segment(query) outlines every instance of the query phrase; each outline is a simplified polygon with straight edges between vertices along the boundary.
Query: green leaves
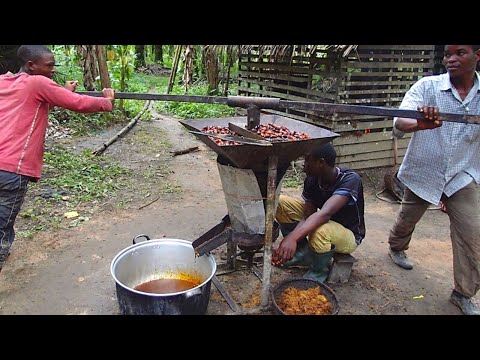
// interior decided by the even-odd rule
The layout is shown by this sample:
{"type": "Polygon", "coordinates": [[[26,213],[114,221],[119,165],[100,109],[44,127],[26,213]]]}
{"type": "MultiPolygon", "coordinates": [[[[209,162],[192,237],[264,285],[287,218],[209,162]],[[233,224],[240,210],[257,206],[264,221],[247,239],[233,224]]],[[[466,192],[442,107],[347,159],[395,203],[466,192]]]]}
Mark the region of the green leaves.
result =
{"type": "MultiPolygon", "coordinates": [[[[181,102],[157,102],[155,105],[158,111],[173,114],[184,119],[188,118],[199,119],[207,118],[228,117],[235,115],[235,108],[224,105],[181,102]]],[[[198,83],[189,88],[189,95],[205,95],[208,91],[208,85],[204,83],[198,83]]],[[[184,89],[177,86],[175,86],[171,94],[181,94],[184,89]]]]}
{"type": "Polygon", "coordinates": [[[53,188],[66,190],[72,196],[81,201],[90,201],[106,197],[111,191],[120,187],[122,184],[115,180],[118,175],[127,173],[127,170],[114,163],[98,157],[93,156],[91,150],[86,150],[79,154],[75,154],[62,148],[58,147],[50,151],[45,153],[45,164],[49,167],[50,171],[49,175],[42,181],[53,188]]]}

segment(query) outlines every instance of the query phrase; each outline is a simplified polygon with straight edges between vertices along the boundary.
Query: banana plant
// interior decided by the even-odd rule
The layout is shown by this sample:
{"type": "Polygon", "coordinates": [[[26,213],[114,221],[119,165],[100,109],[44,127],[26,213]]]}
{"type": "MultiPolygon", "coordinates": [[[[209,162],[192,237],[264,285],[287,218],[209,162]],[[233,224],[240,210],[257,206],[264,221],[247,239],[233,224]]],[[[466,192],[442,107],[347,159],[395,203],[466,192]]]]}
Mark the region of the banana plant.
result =
{"type": "MultiPolygon", "coordinates": [[[[107,57],[109,60],[110,69],[113,75],[112,82],[117,85],[113,87],[116,88],[123,92],[127,90],[127,82],[131,77],[133,73],[135,64],[135,45],[112,45],[109,47],[107,47],[107,57]]],[[[120,99],[119,103],[119,107],[123,112],[123,99],[120,99]]]]}

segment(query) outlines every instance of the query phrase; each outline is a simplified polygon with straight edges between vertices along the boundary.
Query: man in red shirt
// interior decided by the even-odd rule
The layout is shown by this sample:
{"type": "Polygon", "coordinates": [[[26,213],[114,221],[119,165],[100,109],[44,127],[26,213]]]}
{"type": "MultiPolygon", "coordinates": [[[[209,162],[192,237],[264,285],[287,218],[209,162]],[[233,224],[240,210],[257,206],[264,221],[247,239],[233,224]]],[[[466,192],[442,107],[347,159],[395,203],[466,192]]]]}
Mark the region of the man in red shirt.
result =
{"type": "Polygon", "coordinates": [[[85,113],[113,111],[114,93],[113,89],[103,89],[103,98],[76,94],[74,91],[77,85],[77,81],[68,81],[64,88],[51,80],[55,73],[55,61],[53,53],[47,48],[41,45],[22,45],[18,50],[17,55],[23,64],[18,74],[8,73],[0,76],[0,272],[15,238],[14,223],[23,202],[29,181],[38,181],[41,177],[43,161],[45,135],[48,124],[48,113],[50,107],[55,106],[78,112],[85,113]]]}

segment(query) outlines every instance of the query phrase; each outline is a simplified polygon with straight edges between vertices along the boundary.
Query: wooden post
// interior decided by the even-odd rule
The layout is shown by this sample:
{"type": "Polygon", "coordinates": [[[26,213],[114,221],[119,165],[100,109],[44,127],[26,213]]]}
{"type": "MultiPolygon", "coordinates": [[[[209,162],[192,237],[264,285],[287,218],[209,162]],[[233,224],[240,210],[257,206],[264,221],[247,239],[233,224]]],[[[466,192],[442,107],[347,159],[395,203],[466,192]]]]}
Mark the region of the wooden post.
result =
{"type": "Polygon", "coordinates": [[[263,269],[263,281],[262,279],[263,287],[261,297],[261,306],[264,310],[269,307],[271,267],[273,236],[273,229],[275,213],[275,206],[276,184],[278,159],[278,155],[273,154],[269,158],[267,185],[267,192],[265,228],[264,260],[263,269]]]}

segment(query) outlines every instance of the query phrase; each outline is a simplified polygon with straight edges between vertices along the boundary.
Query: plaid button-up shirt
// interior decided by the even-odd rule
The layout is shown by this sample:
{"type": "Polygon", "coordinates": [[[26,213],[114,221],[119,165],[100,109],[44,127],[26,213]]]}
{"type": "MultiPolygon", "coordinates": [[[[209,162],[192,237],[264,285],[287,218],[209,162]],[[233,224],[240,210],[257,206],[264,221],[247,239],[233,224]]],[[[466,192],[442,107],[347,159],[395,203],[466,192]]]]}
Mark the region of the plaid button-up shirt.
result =
{"type": "MultiPolygon", "coordinates": [[[[399,171],[398,178],[413,192],[421,198],[433,204],[439,204],[442,194],[450,196],[474,181],[478,184],[480,183],[480,125],[444,122],[443,126],[430,130],[424,130],[413,133],[409,146],[399,171]]],[[[462,101],[457,91],[450,82],[448,74],[424,77],[412,86],[405,96],[399,109],[417,110],[417,106],[438,106],[440,113],[454,113],[480,115],[480,97],[479,88],[480,78],[477,72],[474,85],[466,98],[462,101]]],[[[402,137],[404,133],[394,127],[393,134],[398,137],[402,137]]]]}

